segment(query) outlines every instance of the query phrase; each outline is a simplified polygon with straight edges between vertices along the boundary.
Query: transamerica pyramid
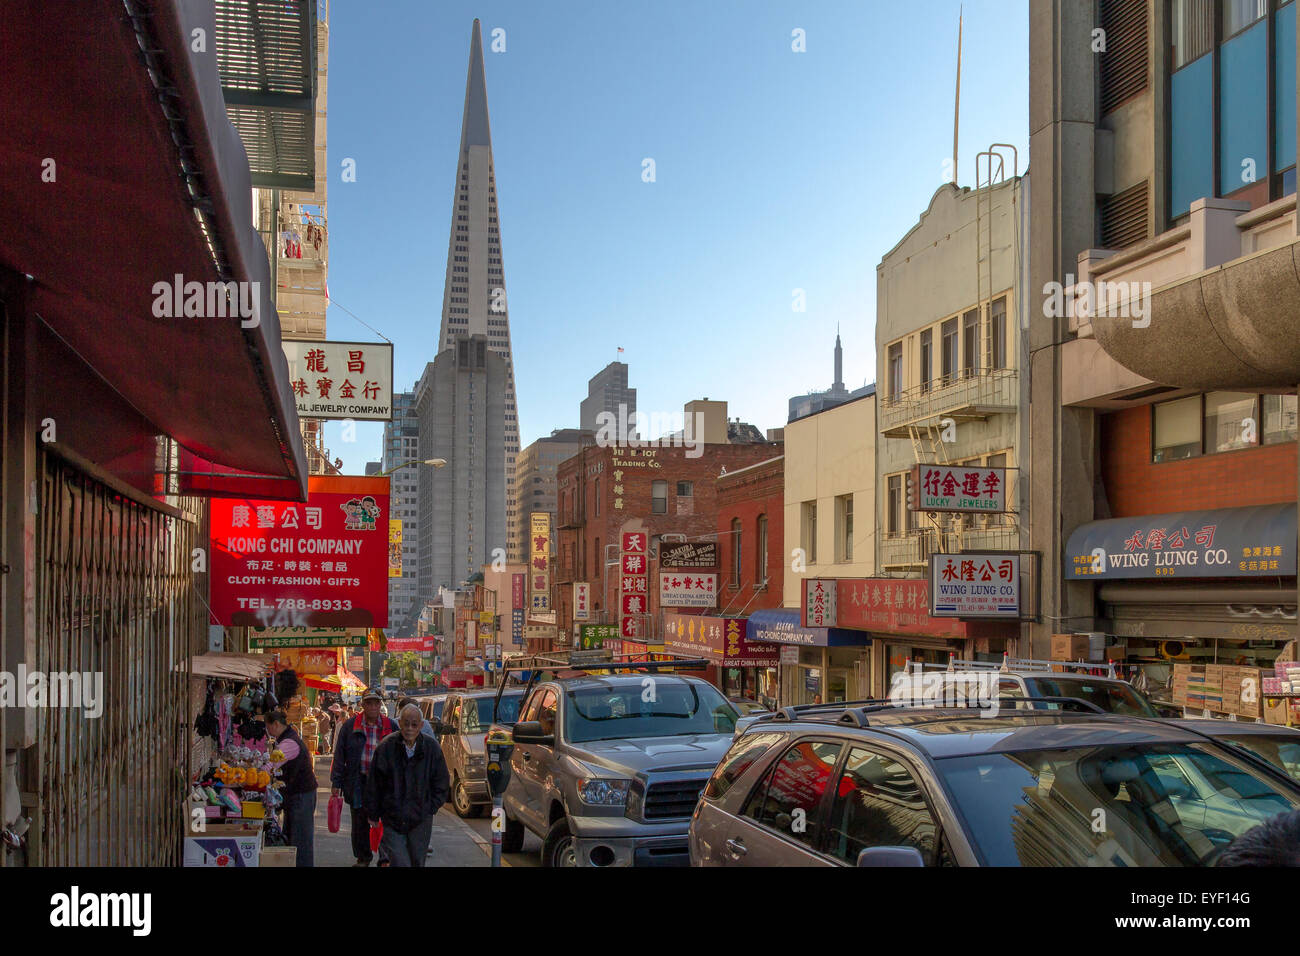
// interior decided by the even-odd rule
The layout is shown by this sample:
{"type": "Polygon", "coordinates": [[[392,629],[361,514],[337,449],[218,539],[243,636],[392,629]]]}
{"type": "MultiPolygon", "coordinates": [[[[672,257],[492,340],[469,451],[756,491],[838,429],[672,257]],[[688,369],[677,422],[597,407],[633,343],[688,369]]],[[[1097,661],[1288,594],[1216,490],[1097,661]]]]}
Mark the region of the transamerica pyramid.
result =
{"type": "Polygon", "coordinates": [[[454,346],[456,335],[486,335],[488,350],[504,359],[504,433],[505,495],[507,542],[484,542],[483,560],[491,560],[492,549],[499,546],[509,551],[524,524],[517,512],[514,473],[519,447],[518,418],[493,160],[480,21],[473,22],[459,154],[453,196],[453,204],[439,342],[439,351],[454,346]]]}

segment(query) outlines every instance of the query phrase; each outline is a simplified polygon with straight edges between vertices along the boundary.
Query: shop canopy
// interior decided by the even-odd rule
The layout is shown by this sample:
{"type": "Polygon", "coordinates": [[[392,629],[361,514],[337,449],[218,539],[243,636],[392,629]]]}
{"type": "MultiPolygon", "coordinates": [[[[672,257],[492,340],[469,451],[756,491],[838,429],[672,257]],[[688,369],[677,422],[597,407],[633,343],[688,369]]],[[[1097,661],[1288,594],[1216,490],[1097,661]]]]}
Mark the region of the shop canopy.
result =
{"type": "Polygon", "coordinates": [[[840,646],[868,646],[873,642],[865,632],[840,628],[808,627],[801,626],[801,610],[794,607],[754,611],[746,621],[746,639],[750,641],[805,646],[835,647],[840,646]]]}
{"type": "Polygon", "coordinates": [[[1091,522],[1076,529],[1068,539],[1064,572],[1066,579],[1083,581],[1152,578],[1245,578],[1270,579],[1297,574],[1297,504],[1293,503],[1148,515],[1091,522]]]}
{"type": "Polygon", "coordinates": [[[185,449],[178,467],[180,493],[305,500],[307,469],[271,285],[268,254],[253,224],[248,156],[227,116],[214,52],[215,24],[211,0],[80,0],[76,3],[6,0],[0,48],[6,76],[0,104],[0,264],[28,277],[25,305],[101,378],[162,433],[185,449]],[[176,306],[175,283],[189,300],[190,283],[201,283],[207,318],[159,315],[176,306]],[[229,280],[258,320],[213,315],[229,280]],[[202,41],[208,54],[191,49],[202,41]]]}
{"type": "Polygon", "coordinates": [[[359,694],[365,690],[365,684],[354,675],[342,667],[338,667],[335,674],[325,676],[315,675],[304,675],[303,680],[307,687],[319,690],[331,691],[336,693],[359,694]]]}
{"type": "Polygon", "coordinates": [[[190,675],[196,678],[220,678],[238,680],[260,680],[267,675],[273,664],[273,658],[267,655],[220,652],[193,656],[190,660],[190,675]]]}

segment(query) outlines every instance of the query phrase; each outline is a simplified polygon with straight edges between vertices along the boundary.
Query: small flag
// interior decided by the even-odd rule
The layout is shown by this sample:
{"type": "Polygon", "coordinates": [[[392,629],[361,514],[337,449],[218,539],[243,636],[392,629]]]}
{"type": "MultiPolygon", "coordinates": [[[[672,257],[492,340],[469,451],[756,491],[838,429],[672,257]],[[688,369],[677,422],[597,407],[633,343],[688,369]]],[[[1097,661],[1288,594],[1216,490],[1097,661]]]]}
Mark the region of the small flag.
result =
{"type": "Polygon", "coordinates": [[[620,353],[624,352],[624,350],[622,347],[618,347],[617,350],[620,353]]]}

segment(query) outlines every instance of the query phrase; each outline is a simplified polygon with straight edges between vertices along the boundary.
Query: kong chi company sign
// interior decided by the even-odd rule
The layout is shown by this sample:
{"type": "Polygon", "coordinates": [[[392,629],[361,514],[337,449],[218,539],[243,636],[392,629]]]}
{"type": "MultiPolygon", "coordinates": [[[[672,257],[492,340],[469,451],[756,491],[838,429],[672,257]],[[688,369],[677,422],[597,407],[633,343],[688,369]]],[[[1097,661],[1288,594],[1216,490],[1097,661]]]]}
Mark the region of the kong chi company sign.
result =
{"type": "Polygon", "coordinates": [[[311,476],[307,503],[214,497],[210,504],[210,605],[213,623],[225,626],[278,627],[381,628],[388,626],[388,524],[389,480],[385,477],[311,476]]]}
{"type": "Polygon", "coordinates": [[[306,418],[387,421],[393,418],[393,346],[386,343],[328,342],[318,341],[284,341],[282,345],[289,366],[291,383],[299,415],[306,418]]]}

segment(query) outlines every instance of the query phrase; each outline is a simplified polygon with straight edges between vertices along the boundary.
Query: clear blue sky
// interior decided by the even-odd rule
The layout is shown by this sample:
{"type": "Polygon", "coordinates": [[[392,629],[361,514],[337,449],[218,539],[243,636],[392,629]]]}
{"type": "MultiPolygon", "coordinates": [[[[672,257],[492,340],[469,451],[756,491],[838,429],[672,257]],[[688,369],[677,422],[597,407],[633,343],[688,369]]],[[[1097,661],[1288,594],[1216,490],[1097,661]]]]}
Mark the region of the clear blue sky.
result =
{"type": "MultiPolygon", "coordinates": [[[[674,412],[693,397],[728,400],[730,414],[764,429],[785,425],[789,396],[830,386],[835,325],[841,326],[847,387],[874,380],[875,265],[917,220],[941,182],[951,149],[958,0],[914,0],[901,4],[861,0],[667,0],[652,4],[560,0],[466,3],[455,0],[337,0],[332,4],[328,115],[330,291],[336,301],[394,340],[397,388],[410,389],[436,348],[472,20],[482,19],[500,221],[523,445],[577,421],[588,378],[615,358],[626,360],[642,411],[674,412]],[[340,182],[343,159],[356,160],[357,182],[340,182]],[[642,159],[655,159],[657,182],[642,182],[642,159]],[[791,52],[793,29],[805,30],[807,52],[791,52]],[[506,52],[490,51],[495,28],[505,29],[506,52]],[[792,311],[792,292],[805,289],[807,312],[792,311]]],[[[964,28],[960,184],[973,184],[975,153],[996,141],[1015,144],[1027,166],[1028,102],[1027,0],[966,0],[964,28]]],[[[337,422],[326,429],[326,443],[353,474],[381,455],[382,425],[358,425],[356,443],[344,443],[337,422]]],[[[330,339],[371,341],[376,337],[333,305],[327,315],[330,339]]]]}

